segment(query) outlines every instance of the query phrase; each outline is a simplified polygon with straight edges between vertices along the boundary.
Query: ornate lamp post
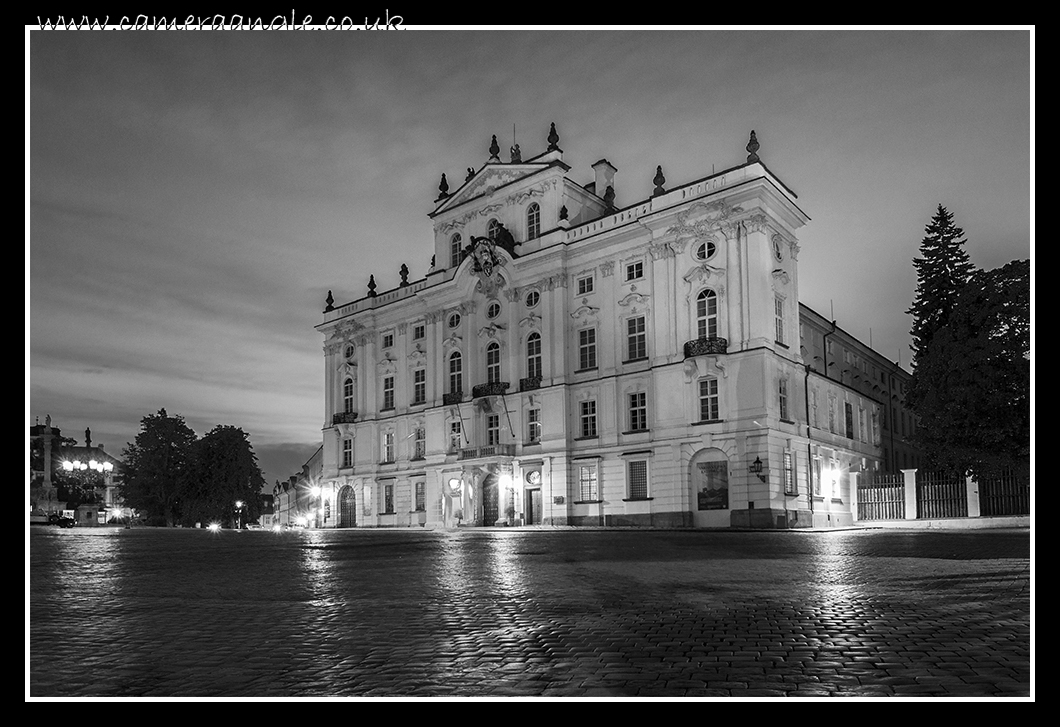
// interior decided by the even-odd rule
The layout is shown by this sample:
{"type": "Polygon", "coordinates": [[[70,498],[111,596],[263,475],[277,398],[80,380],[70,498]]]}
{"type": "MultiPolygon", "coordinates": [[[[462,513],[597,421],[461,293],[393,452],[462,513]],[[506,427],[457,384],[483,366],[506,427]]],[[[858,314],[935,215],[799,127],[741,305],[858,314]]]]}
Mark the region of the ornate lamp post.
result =
{"type": "Polygon", "coordinates": [[[242,500],[237,500],[235,503],[237,515],[237,530],[241,529],[241,511],[243,507],[244,503],[242,500]]]}

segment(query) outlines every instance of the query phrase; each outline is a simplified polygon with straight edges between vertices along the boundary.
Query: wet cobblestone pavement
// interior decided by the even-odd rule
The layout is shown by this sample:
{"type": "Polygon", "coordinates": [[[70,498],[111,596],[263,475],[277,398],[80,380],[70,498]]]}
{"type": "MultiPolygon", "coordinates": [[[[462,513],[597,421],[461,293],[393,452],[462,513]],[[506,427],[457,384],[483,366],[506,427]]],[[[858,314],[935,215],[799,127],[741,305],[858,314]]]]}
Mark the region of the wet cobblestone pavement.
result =
{"type": "Polygon", "coordinates": [[[36,527],[29,534],[27,697],[888,697],[1031,697],[1030,535],[1027,530],[934,531],[732,532],[539,530],[220,532],[172,529],[71,529],[36,527]]]}

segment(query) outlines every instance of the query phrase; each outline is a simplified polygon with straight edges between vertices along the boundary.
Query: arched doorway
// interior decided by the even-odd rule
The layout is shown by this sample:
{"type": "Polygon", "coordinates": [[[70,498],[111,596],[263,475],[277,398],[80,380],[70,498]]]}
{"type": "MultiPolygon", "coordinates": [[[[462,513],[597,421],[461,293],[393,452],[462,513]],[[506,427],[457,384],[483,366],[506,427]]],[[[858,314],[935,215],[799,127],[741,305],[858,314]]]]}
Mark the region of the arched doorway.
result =
{"type": "Polygon", "coordinates": [[[338,495],[339,515],[338,527],[343,528],[356,527],[356,504],[354,490],[352,486],[346,485],[340,490],[338,495]]]}
{"type": "Polygon", "coordinates": [[[483,526],[493,526],[499,518],[499,497],[498,478],[496,474],[491,474],[483,480],[482,488],[483,506],[483,526]]]}

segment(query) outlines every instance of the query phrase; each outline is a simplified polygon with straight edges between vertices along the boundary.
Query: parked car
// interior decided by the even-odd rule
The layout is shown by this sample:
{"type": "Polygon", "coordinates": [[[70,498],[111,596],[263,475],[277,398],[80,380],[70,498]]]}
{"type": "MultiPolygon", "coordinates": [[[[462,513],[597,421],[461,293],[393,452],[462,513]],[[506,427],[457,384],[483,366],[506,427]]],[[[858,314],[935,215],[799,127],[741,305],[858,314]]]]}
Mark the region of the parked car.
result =
{"type": "Polygon", "coordinates": [[[62,528],[71,528],[75,526],[76,522],[73,518],[63,516],[58,519],[55,524],[62,528]]]}

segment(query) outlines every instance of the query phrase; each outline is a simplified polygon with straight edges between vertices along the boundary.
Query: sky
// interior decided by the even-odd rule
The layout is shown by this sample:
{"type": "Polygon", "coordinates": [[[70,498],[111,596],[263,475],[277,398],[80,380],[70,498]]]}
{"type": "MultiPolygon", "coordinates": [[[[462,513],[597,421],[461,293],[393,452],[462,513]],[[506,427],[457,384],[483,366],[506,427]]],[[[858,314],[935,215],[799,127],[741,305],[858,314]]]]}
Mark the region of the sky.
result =
{"type": "Polygon", "coordinates": [[[794,192],[811,222],[798,232],[800,300],[908,370],[910,315],[917,279],[911,262],[939,203],[954,214],[973,264],[988,269],[1031,256],[1033,233],[1033,34],[1030,28],[885,30],[569,29],[230,32],[26,32],[26,412],[29,426],[50,414],[54,426],[83,443],[85,428],[115,456],[136,437],[142,419],[164,408],[202,436],[219,424],[247,431],[268,483],[293,475],[321,443],[324,416],[322,312],[330,289],[338,305],[362,297],[372,273],[381,292],[397,286],[402,262],[414,281],[425,276],[434,249],[430,213],[442,172],[455,191],[469,167],[483,166],[493,134],[505,150],[516,140],[525,159],[544,152],[550,123],[555,122],[571,177],[583,184],[593,180],[592,163],[604,157],[616,166],[616,205],[623,208],[650,197],[657,165],[672,188],[745,162],[748,134],[755,129],[762,162],[794,192]]]}

